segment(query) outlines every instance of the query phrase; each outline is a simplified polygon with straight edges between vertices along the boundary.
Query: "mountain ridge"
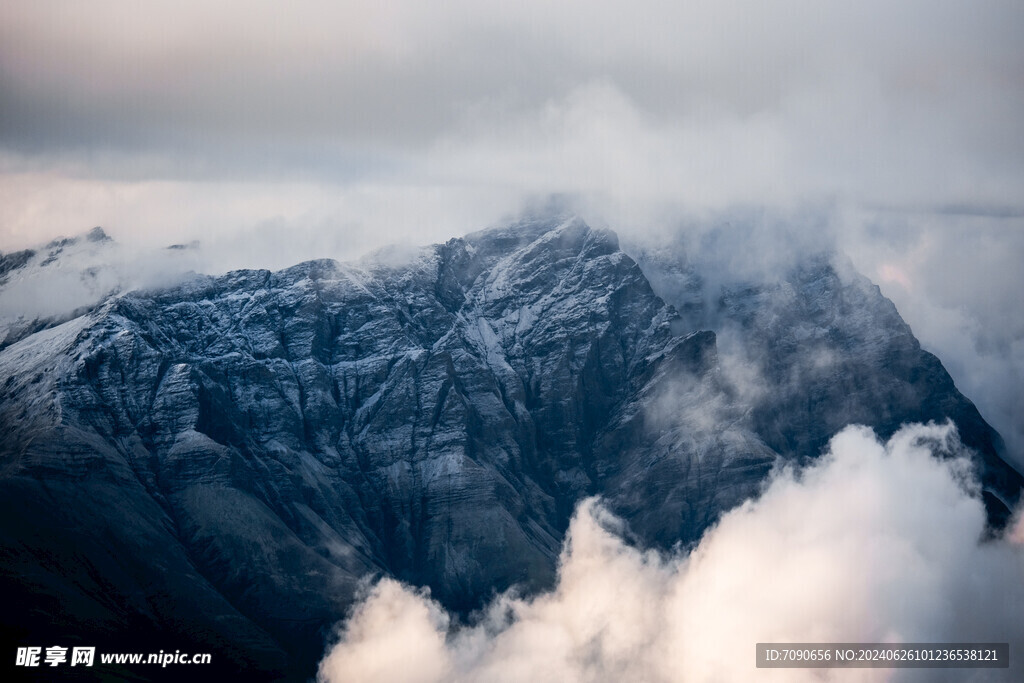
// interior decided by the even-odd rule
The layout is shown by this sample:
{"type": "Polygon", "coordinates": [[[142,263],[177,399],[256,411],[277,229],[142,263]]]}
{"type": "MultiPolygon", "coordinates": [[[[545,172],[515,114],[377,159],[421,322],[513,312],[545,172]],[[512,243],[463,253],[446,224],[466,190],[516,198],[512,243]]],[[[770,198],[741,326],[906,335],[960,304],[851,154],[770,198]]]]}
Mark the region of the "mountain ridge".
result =
{"type": "Polygon", "coordinates": [[[977,450],[993,523],[1001,523],[1019,491],[1020,476],[999,457],[995,434],[940,367],[927,358],[889,301],[859,281],[845,284],[831,264],[820,264],[786,283],[734,292],[718,299],[720,330],[700,329],[709,314],[689,284],[666,303],[646,275],[666,264],[625,255],[612,231],[592,229],[577,217],[531,218],[420,249],[385,253],[352,265],[316,259],[280,271],[244,270],[111,297],[92,312],[26,337],[0,351],[0,424],[6,435],[0,455],[0,542],[9,554],[0,582],[19,610],[3,627],[24,634],[120,636],[217,644],[228,663],[297,679],[310,674],[332,624],[342,617],[367,576],[386,575],[426,587],[448,608],[466,613],[512,585],[528,592],[550,586],[568,520],[577,502],[597,493],[626,520],[638,543],[663,547],[691,543],[723,512],[752,495],[776,464],[817,455],[830,428],[851,416],[883,433],[908,421],[954,419],[968,445],[977,450]],[[741,338],[773,403],[744,387],[719,351],[723,338],[741,338]],[[849,397],[850,381],[876,389],[849,397]]]}

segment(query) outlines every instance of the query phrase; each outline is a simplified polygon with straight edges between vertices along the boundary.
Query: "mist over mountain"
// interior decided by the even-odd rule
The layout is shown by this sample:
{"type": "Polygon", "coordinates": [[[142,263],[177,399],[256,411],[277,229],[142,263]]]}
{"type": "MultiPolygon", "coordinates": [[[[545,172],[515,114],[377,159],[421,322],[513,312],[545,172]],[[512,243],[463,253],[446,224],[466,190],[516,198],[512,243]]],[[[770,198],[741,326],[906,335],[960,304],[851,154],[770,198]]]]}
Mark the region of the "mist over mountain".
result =
{"type": "Polygon", "coordinates": [[[885,442],[909,422],[943,424],[961,446],[935,449],[941,458],[962,460],[967,496],[995,536],[1009,522],[1024,480],[1008,461],[1002,439],[952,381],[939,359],[923,349],[891,302],[843,256],[829,250],[805,250],[763,272],[726,268],[683,242],[621,247],[615,231],[592,228],[578,216],[541,214],[428,247],[383,249],[356,262],[310,261],[279,271],[245,270],[138,283],[97,268],[89,281],[89,253],[113,247],[99,231],[77,241],[4,256],[0,299],[59,268],[89,294],[72,309],[6,318],[0,361],[0,504],[1,586],[9,605],[2,628],[20,642],[39,639],[98,645],[164,643],[192,651],[213,651],[223,671],[251,670],[255,678],[312,676],[335,627],[365,593],[366,578],[384,577],[422,588],[460,619],[511,588],[530,596],[557,589],[563,545],[578,505],[596,495],[620,523],[628,547],[666,553],[694,547],[724,514],[758,495],[784,464],[812,466],[843,427],[865,424],[885,442]]]}
{"type": "Polygon", "coordinates": [[[131,249],[110,238],[102,228],[97,226],[83,235],[57,238],[41,246],[0,254],[0,350],[36,331],[61,323],[90,311],[109,297],[142,287],[165,286],[191,276],[204,265],[198,243],[176,244],[155,250],[131,249]]]}

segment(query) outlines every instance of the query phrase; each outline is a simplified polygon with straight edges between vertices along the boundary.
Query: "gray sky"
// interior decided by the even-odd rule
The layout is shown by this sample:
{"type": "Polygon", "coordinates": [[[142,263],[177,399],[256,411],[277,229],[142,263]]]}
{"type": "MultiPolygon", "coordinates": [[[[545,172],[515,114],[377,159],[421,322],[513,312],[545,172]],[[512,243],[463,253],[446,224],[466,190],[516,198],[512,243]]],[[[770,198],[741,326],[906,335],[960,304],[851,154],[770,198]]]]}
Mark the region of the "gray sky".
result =
{"type": "Polygon", "coordinates": [[[819,0],[659,2],[299,2],[12,2],[0,6],[0,250],[101,223],[117,236],[243,230],[273,220],[342,230],[387,223],[386,236],[465,227],[510,209],[526,193],[565,192],[608,195],[619,201],[669,200],[690,207],[837,197],[860,205],[923,209],[955,206],[971,212],[1024,213],[1024,50],[1024,4],[1011,0],[831,3],[819,0]]]}
{"type": "Polygon", "coordinates": [[[0,5],[0,250],[8,251],[101,225],[120,243],[146,248],[199,239],[217,255],[211,268],[287,265],[309,257],[352,257],[388,242],[435,242],[485,225],[514,211],[527,198],[563,192],[620,231],[659,229],[677,217],[761,204],[785,213],[807,204],[830,207],[829,231],[863,271],[892,297],[927,347],[939,352],[961,387],[1024,448],[1024,429],[1018,417],[1024,368],[1021,304],[1024,213],[1024,4],[1018,0],[780,1],[486,2],[175,2],[9,0],[0,5]]]}

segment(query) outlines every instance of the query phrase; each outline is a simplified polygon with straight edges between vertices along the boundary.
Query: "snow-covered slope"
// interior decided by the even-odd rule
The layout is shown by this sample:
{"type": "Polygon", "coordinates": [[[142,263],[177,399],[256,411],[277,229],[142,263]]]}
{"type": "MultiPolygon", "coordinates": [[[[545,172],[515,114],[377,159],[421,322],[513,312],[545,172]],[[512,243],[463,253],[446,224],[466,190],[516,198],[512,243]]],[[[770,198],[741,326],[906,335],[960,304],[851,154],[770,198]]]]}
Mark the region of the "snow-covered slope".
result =
{"type": "Polygon", "coordinates": [[[0,255],[0,349],[30,334],[86,313],[110,296],[136,288],[171,284],[199,265],[198,245],[173,245],[165,249],[147,251],[129,249],[111,239],[99,226],[84,235],[57,239],[40,247],[0,255]]]}

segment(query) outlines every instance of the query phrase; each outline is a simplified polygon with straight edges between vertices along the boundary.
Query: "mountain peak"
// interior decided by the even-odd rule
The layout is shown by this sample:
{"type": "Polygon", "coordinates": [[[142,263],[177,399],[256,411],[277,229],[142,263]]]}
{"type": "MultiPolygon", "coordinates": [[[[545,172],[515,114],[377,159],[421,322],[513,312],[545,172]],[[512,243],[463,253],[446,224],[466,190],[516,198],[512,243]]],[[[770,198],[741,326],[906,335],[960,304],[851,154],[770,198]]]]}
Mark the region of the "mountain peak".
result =
{"type": "Polygon", "coordinates": [[[547,233],[574,225],[588,227],[578,215],[567,212],[549,213],[525,214],[516,220],[466,234],[464,238],[466,242],[475,246],[487,248],[513,248],[527,244],[547,233]]]}
{"type": "Polygon", "coordinates": [[[96,226],[89,231],[86,235],[86,240],[90,242],[97,243],[108,242],[113,240],[111,239],[100,226],[96,226]]]}

